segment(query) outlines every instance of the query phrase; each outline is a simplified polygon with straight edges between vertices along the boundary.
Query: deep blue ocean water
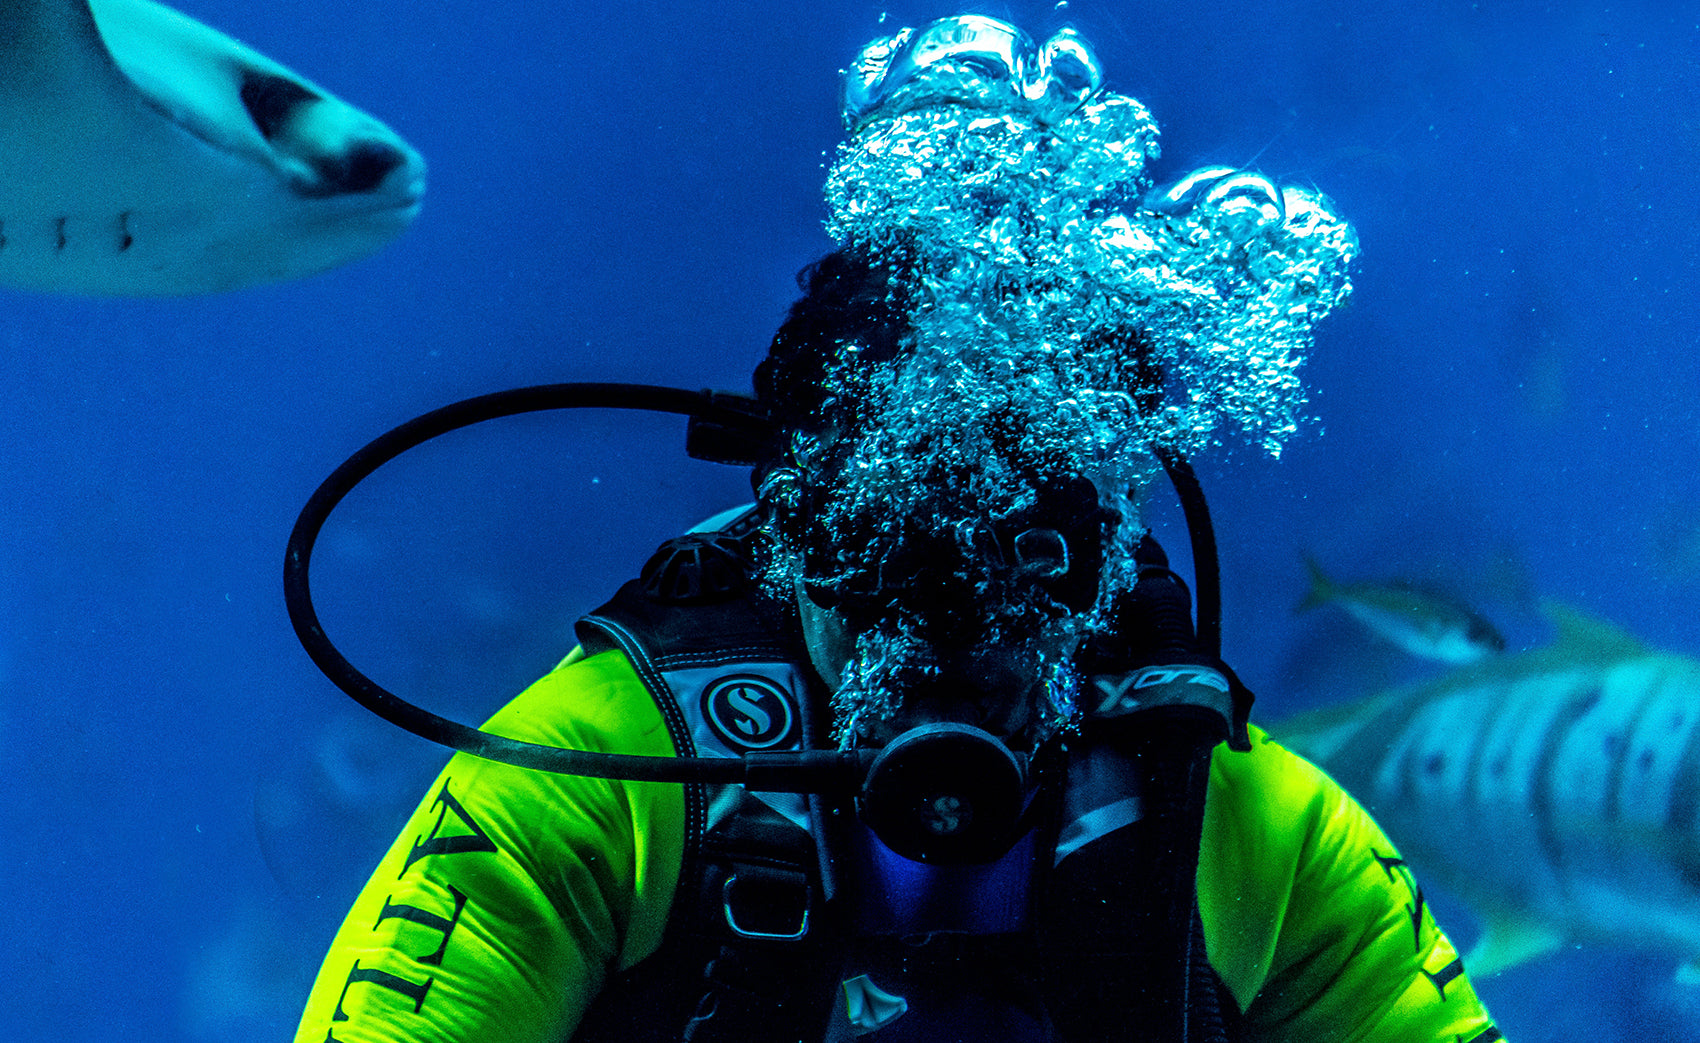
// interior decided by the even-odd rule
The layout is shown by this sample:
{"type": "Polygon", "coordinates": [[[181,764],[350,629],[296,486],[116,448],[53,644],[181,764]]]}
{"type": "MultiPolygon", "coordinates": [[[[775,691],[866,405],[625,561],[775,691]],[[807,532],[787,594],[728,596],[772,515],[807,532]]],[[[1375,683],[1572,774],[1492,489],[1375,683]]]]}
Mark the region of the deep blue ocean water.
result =
{"type": "MultiPolygon", "coordinates": [[[[0,1034],[12,1039],[216,1041],[289,1038],[310,980],[342,914],[445,754],[364,714],[317,674],[290,634],[279,589],[283,545],[296,510],[331,467],[378,431],[449,400],[520,384],[592,379],[741,389],[792,295],[796,270],[827,249],[820,192],[825,156],[838,140],[837,73],[868,38],[960,10],[930,3],[598,4],[197,0],[180,5],[385,119],[429,158],[426,210],[405,237],[373,259],[304,281],[185,301],[88,301],[0,293],[0,477],[10,506],[0,517],[0,740],[12,770],[1,810],[0,1034]]],[[[1423,668],[1387,659],[1334,615],[1295,616],[1308,550],[1339,574],[1438,578],[1474,598],[1520,647],[1548,639],[1531,597],[1558,597],[1616,621],[1656,645],[1700,655],[1700,352],[1700,174],[1700,8],[1668,3],[1074,3],[974,5],[1042,36],[1070,21],[1096,45],[1112,86],[1147,103],[1164,129],[1159,178],[1209,163],[1241,164],[1328,192],[1362,238],[1354,299],[1326,322],[1305,372],[1320,419],[1275,462],[1249,449],[1201,461],[1224,549],[1227,655],[1258,694],[1263,718],[1356,695],[1423,668]]],[[[323,541],[315,588],[328,629],[372,676],[443,711],[479,718],[571,648],[571,621],[630,575],[659,540],[747,494],[744,474],[684,460],[676,421],[625,416],[530,417],[455,436],[387,469],[344,507],[323,541]]],[[[1700,994],[1672,986],[1667,962],[1585,948],[1477,982],[1511,1040],[1700,1040],[1700,994]]],[[[1477,929],[1464,908],[1436,901],[1460,942],[1477,929]]]]}

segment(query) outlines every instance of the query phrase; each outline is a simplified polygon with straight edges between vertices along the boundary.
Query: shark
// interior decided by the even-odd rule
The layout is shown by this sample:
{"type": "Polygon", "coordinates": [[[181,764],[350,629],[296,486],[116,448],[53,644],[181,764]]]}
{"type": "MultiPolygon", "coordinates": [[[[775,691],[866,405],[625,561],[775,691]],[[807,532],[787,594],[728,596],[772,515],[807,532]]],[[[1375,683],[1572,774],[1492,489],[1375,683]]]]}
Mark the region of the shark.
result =
{"type": "Polygon", "coordinates": [[[1679,979],[1692,981],[1700,958],[1700,660],[1650,648],[1618,628],[1574,609],[1548,604],[1559,637],[1550,645],[1478,661],[1429,682],[1297,715],[1270,727],[1277,740],[1323,768],[1367,806],[1417,873],[1460,898],[1482,921],[1481,938],[1464,959],[1473,976],[1486,976],[1568,946],[1584,944],[1667,955],[1680,966],[1679,979]]]}
{"type": "Polygon", "coordinates": [[[290,70],[210,27],[152,0],[0,0],[0,287],[78,295],[155,296],[209,293],[310,275],[372,254],[410,226],[425,188],[424,159],[389,127],[290,70]]]}

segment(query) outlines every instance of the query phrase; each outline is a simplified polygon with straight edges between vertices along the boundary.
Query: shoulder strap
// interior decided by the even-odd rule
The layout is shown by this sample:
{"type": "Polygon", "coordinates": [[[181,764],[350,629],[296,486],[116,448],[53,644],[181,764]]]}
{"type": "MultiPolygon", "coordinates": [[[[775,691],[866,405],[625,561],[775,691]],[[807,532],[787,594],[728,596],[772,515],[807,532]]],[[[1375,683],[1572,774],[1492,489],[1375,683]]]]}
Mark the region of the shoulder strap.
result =
{"type": "Polygon", "coordinates": [[[1051,863],[1042,884],[1036,939],[1047,1000],[1062,1039],[1080,1041],[1114,1038],[1127,1025],[1141,1025],[1147,1038],[1175,1043],[1221,1043],[1242,1038],[1237,1007],[1207,958],[1196,880],[1212,748],[1191,734],[1190,722],[1147,721],[1132,732],[1089,711],[1080,736],[1067,755],[1067,777],[1055,826],[1051,863]]]}
{"type": "MultiPolygon", "coordinates": [[[[752,794],[740,786],[686,785],[685,851],[678,890],[660,951],[609,983],[588,1014],[574,1041],[748,1041],[820,1039],[837,982],[838,948],[828,941],[827,892],[816,835],[818,817],[801,794],[752,794]]],[[[750,584],[741,546],[715,533],[686,535],[663,546],[637,579],[576,625],[586,653],[618,649],[630,659],[659,708],[681,756],[737,756],[750,751],[812,748],[817,734],[814,710],[820,700],[788,616],[750,584]]]]}
{"type": "MultiPolygon", "coordinates": [[[[686,860],[662,949],[609,984],[574,1037],[575,1042],[681,1040],[703,1043],[821,1040],[837,987],[847,926],[836,922],[820,857],[821,818],[800,797],[694,784],[687,786],[686,860]]],[[[1234,1039],[1233,1006],[1207,962],[1187,860],[1170,848],[1198,850],[1197,817],[1172,818],[1144,775],[1148,757],[1133,756],[1119,743],[1087,743],[1072,757],[1105,756],[1109,789],[1065,814],[1039,912],[1037,938],[1044,990],[1061,1039],[1111,1039],[1131,1025],[1178,1024],[1185,1043],[1234,1039]],[[1103,825],[1104,813],[1127,803],[1144,808],[1122,827],[1103,825]],[[1149,879],[1129,880],[1130,868],[1143,866],[1149,879]]],[[[577,625],[586,652],[619,649],[629,657],[658,705],[681,755],[735,756],[750,749],[806,749],[817,739],[813,710],[822,704],[793,627],[751,587],[705,592],[701,577],[678,572],[679,561],[718,561],[713,535],[684,537],[662,548],[640,578],[577,625]]],[[[1208,753],[1180,774],[1208,771],[1208,753]]],[[[1071,764],[1070,796],[1085,797],[1071,764]]],[[[1160,778],[1183,766],[1167,764],[1160,778]]]]}

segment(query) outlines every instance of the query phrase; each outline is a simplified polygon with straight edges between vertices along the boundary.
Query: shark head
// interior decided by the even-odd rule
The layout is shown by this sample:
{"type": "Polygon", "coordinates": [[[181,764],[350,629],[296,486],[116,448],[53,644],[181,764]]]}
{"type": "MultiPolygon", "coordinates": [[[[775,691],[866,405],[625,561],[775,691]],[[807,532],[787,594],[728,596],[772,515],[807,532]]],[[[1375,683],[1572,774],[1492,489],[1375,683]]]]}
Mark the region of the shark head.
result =
{"type": "Polygon", "coordinates": [[[367,256],[397,237],[416,215],[426,182],[424,160],[391,129],[298,75],[228,37],[152,0],[12,0],[0,13],[0,167],[9,172],[0,189],[0,286],[51,292],[134,296],[206,293],[305,276],[367,256]]]}

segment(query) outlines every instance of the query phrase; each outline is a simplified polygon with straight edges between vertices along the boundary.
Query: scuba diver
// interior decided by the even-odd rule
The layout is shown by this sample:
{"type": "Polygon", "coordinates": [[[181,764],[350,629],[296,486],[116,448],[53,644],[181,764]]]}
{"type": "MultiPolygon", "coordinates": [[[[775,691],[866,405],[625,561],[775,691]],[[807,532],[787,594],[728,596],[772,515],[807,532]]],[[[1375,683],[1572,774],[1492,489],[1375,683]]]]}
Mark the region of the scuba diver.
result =
{"type": "Polygon", "coordinates": [[[1214,540],[1188,457],[1235,431],[1274,453],[1297,425],[1305,398],[1295,373],[1315,323],[1346,295],[1356,238],[1322,195],[1217,166],[1154,189],[1144,167],[1157,153],[1156,125],[1139,101],[1107,91],[1091,47],[1066,28],[1042,44],[991,18],[957,16],[871,43],[845,75],[846,140],[828,176],[829,229],[841,246],[811,267],[755,378],[755,394],[633,398],[611,385],[477,401],[381,439],[319,491],[293,537],[285,576],[302,641],[339,684],[386,717],[457,748],[337,932],[299,1025],[297,1043],[689,1041],[1317,1041],[1488,1043],[1501,1038],[1393,843],[1331,779],[1248,723],[1251,695],[1220,657],[1214,540]],[[578,622],[579,648],[476,731],[445,722],[377,688],[330,649],[305,593],[312,537],[340,495],[384,460],[444,429],[527,409],[588,404],[691,413],[690,453],[751,468],[755,499],[666,544],[610,601],[578,622]],[[1182,499],[1191,538],[1197,602],[1140,516],[1143,495],[1166,476],[1182,499]]]}

